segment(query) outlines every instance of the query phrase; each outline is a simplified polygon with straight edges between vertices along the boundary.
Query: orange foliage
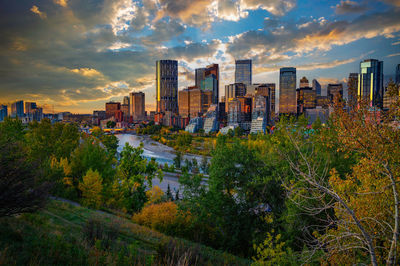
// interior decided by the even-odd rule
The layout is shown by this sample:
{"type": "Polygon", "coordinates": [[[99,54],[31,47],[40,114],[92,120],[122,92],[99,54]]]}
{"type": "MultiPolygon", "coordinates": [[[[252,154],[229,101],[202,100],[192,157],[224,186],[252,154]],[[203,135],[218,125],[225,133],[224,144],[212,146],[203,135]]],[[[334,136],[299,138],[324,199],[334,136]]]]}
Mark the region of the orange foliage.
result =
{"type": "Polygon", "coordinates": [[[165,202],[163,203],[150,205],[143,208],[141,212],[133,215],[132,220],[136,223],[146,226],[164,233],[170,233],[168,234],[184,231],[189,227],[192,221],[192,216],[188,213],[184,213],[179,210],[177,205],[173,202],[165,202]]]}

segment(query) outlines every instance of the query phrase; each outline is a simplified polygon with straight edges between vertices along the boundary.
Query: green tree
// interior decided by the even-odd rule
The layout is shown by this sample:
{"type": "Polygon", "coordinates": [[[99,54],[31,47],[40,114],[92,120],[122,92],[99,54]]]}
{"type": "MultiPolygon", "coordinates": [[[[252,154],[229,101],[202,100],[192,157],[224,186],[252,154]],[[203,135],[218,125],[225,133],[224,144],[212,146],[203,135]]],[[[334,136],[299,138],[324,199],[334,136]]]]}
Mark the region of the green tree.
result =
{"type": "Polygon", "coordinates": [[[91,169],[89,169],[86,174],[83,178],[78,187],[81,192],[82,192],[83,204],[86,206],[94,208],[98,208],[101,206],[102,202],[102,192],[103,188],[101,175],[100,175],[98,171],[94,171],[91,169]]]}
{"type": "Polygon", "coordinates": [[[108,121],[107,124],[107,128],[115,128],[116,124],[116,122],[114,121],[108,121]]]}
{"type": "Polygon", "coordinates": [[[127,143],[126,143],[121,153],[121,157],[118,169],[118,182],[120,185],[119,189],[122,191],[123,198],[121,200],[125,209],[129,212],[136,212],[142,209],[147,199],[145,191],[147,186],[152,188],[152,182],[153,178],[158,177],[161,181],[162,177],[162,173],[158,168],[155,160],[148,161],[142,156],[143,152],[143,144],[136,148],[134,148],[127,143]]]}
{"type": "Polygon", "coordinates": [[[182,153],[180,151],[176,151],[175,155],[177,155],[174,158],[174,164],[177,169],[180,169],[181,168],[182,158],[182,153]]]}

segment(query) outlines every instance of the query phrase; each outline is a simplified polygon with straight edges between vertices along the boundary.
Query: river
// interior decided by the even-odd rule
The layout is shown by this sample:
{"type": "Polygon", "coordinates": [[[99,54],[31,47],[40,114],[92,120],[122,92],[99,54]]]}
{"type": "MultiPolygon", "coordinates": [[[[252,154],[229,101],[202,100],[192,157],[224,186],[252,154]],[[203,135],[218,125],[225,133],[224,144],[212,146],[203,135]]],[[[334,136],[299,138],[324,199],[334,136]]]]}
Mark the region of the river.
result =
{"type": "MultiPolygon", "coordinates": [[[[133,147],[138,147],[143,142],[143,156],[150,161],[151,157],[155,159],[157,163],[164,165],[166,163],[170,165],[172,164],[175,157],[175,152],[173,148],[167,146],[153,140],[148,136],[144,136],[128,134],[116,134],[115,136],[118,138],[119,142],[118,152],[121,152],[126,142],[133,147]]],[[[165,193],[167,190],[169,184],[172,192],[176,192],[178,189],[181,193],[183,188],[181,188],[177,178],[165,173],[162,183],[157,179],[153,180],[153,185],[159,186],[165,193]]],[[[187,159],[192,160],[193,158],[197,159],[199,166],[203,158],[201,156],[193,155],[184,155],[183,160],[187,159]]]]}

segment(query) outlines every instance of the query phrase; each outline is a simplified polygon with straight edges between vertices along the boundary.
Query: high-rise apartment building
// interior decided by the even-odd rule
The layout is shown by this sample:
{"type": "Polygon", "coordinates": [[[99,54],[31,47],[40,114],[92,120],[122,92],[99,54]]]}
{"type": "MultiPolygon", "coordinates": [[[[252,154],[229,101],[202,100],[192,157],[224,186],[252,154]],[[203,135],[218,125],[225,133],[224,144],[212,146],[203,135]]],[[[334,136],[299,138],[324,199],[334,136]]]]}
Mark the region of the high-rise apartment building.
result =
{"type": "Polygon", "coordinates": [[[321,86],[319,82],[315,79],[313,79],[312,84],[313,91],[314,90],[316,91],[316,95],[319,96],[321,96],[321,86]]]}
{"type": "Polygon", "coordinates": [[[130,112],[132,115],[134,121],[138,121],[146,119],[145,118],[145,94],[142,92],[134,92],[130,93],[130,108],[131,108],[130,112]]]}
{"type": "Polygon", "coordinates": [[[397,84],[400,84],[400,64],[398,64],[396,68],[395,81],[397,84]]]}
{"type": "Polygon", "coordinates": [[[284,114],[297,114],[296,87],[296,68],[290,68],[280,68],[280,82],[279,109],[279,113],[284,114]]]}
{"type": "Polygon", "coordinates": [[[174,113],[178,113],[178,61],[174,60],[160,60],[156,62],[156,97],[157,105],[156,109],[158,113],[163,112],[170,111],[174,113]]]}
{"type": "Polygon", "coordinates": [[[17,117],[21,118],[24,117],[24,101],[22,100],[18,101],[17,101],[13,103],[12,102],[11,109],[11,116],[13,117],[17,117]]]}
{"type": "Polygon", "coordinates": [[[375,59],[368,59],[360,62],[360,73],[358,79],[358,96],[362,99],[369,102],[370,105],[382,108],[383,106],[383,97],[384,93],[383,80],[383,61],[379,61],[375,59]]]}
{"type": "Polygon", "coordinates": [[[120,102],[114,102],[110,101],[112,102],[108,102],[105,104],[106,114],[106,118],[114,117],[115,116],[115,112],[121,109],[121,106],[120,102]]]}
{"type": "Polygon", "coordinates": [[[235,60],[235,83],[242,83],[246,85],[247,86],[252,84],[252,60],[248,59],[244,60],[235,60]]]}
{"type": "Polygon", "coordinates": [[[228,112],[229,108],[229,104],[228,104],[230,100],[239,96],[245,96],[246,94],[246,85],[242,83],[233,83],[235,84],[230,84],[225,86],[225,96],[226,108],[226,112],[228,112]]]}
{"type": "Polygon", "coordinates": [[[350,73],[349,76],[347,84],[348,90],[348,103],[352,106],[356,104],[357,102],[357,98],[358,80],[358,73],[350,73]]]}

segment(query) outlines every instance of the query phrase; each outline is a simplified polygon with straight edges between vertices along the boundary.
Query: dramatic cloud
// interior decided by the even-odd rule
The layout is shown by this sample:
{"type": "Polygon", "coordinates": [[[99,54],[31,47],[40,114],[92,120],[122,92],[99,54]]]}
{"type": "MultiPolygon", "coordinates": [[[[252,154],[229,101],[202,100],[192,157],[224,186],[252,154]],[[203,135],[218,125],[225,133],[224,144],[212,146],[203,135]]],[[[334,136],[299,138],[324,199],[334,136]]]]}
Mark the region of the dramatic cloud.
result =
{"type": "Polygon", "coordinates": [[[261,8],[262,9],[266,10],[272,14],[281,16],[292,9],[296,6],[296,0],[284,0],[286,1],[278,0],[241,0],[241,7],[244,9],[253,10],[261,8]]]}

